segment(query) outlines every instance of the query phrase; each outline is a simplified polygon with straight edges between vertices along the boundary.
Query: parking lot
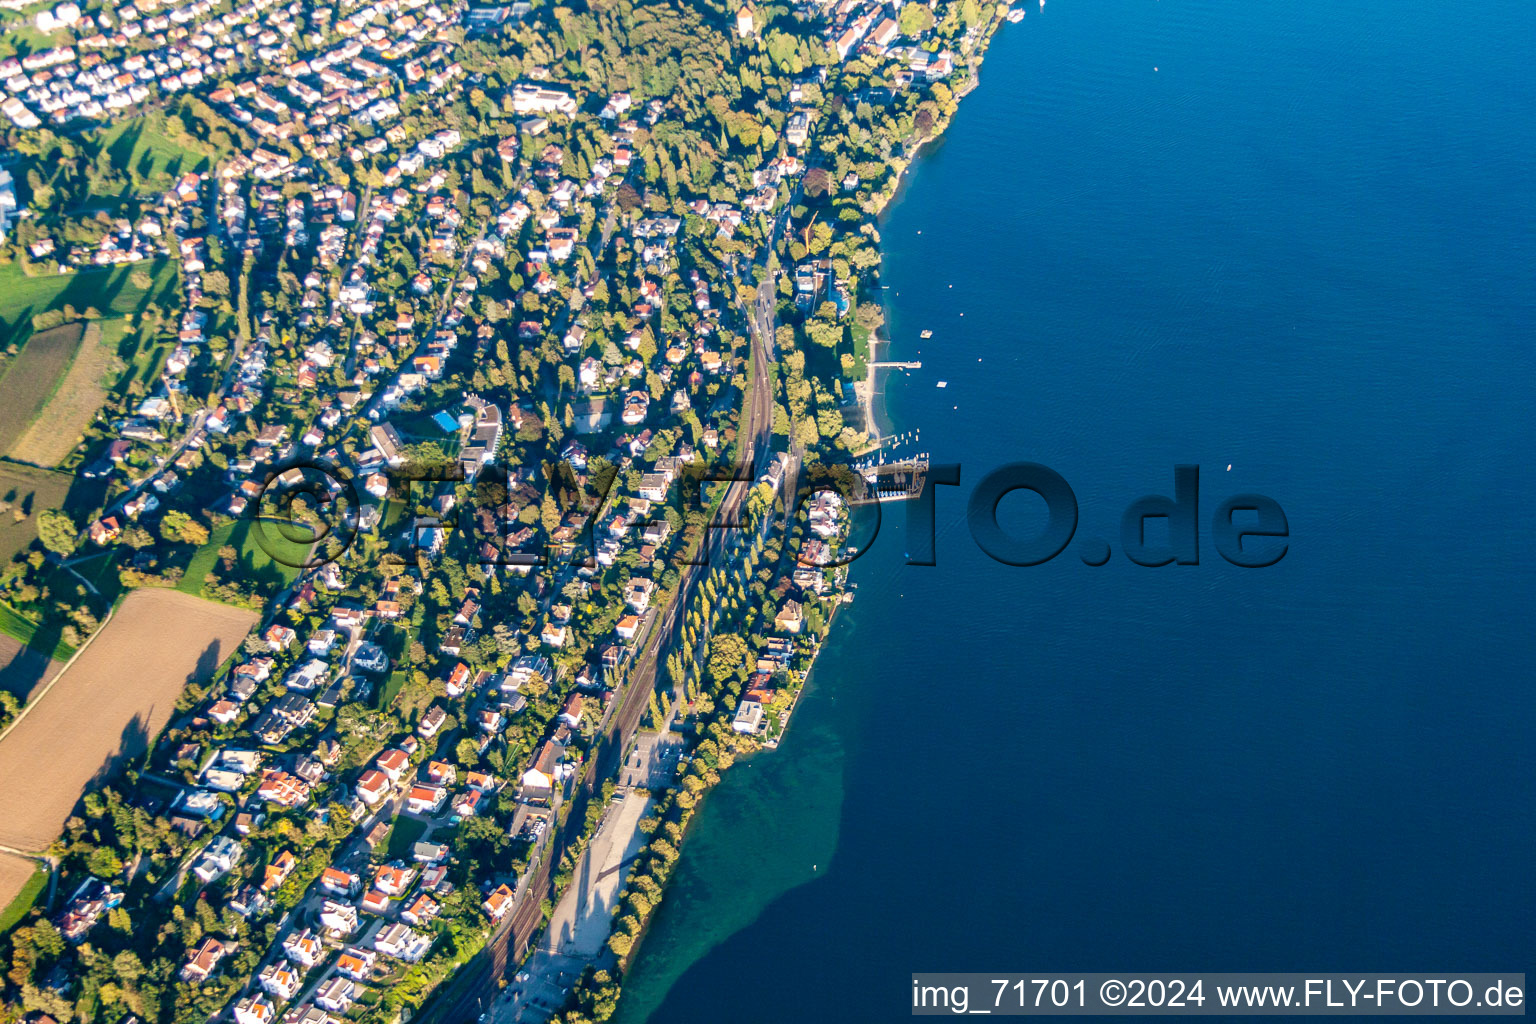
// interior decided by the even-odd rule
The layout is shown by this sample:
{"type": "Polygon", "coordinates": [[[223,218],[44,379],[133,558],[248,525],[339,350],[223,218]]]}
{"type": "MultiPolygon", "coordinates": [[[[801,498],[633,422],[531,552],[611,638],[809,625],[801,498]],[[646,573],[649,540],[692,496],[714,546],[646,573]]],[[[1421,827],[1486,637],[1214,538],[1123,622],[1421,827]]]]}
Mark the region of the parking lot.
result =
{"type": "Polygon", "coordinates": [[[613,912],[629,865],[647,839],[637,826],[653,802],[647,790],[620,792],[608,808],[569,887],[557,905],[535,951],[486,1015],[486,1024],[518,1024],[545,1020],[563,1005],[566,993],[589,963],[599,960],[612,926],[613,912]]]}
{"type": "Polygon", "coordinates": [[[620,772],[620,785],[628,787],[640,787],[646,789],[658,789],[667,786],[674,778],[683,745],[683,738],[673,733],[642,733],[620,772]]]}

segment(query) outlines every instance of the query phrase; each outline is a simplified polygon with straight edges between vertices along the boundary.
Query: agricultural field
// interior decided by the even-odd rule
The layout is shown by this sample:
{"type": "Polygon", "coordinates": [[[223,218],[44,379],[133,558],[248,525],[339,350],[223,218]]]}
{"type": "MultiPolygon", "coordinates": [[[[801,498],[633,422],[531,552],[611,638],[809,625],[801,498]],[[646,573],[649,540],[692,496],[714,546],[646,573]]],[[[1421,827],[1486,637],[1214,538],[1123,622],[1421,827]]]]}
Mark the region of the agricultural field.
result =
{"type": "Polygon", "coordinates": [[[47,883],[47,873],[31,860],[10,854],[0,853],[0,931],[5,931],[20,921],[41,894],[47,883]]]}
{"type": "Polygon", "coordinates": [[[0,634],[0,689],[11,693],[24,704],[31,694],[55,675],[62,668],[62,663],[51,658],[47,653],[36,650],[16,637],[6,634],[0,634]]]}
{"type": "MultiPolygon", "coordinates": [[[[71,453],[105,401],[116,361],[114,351],[103,342],[100,325],[92,323],[86,326],[74,358],[52,396],[5,454],[14,460],[48,468],[54,468],[71,453]]],[[[0,432],[4,432],[7,409],[5,398],[11,373],[0,379],[0,432]]],[[[42,335],[34,335],[23,350],[22,358],[37,344],[42,335]]],[[[71,325],[57,330],[73,329],[80,325],[71,325]]]]}
{"type": "Polygon", "coordinates": [[[52,398],[59,382],[70,366],[85,334],[85,324],[73,323],[37,333],[30,338],[17,356],[7,362],[0,377],[0,454],[8,455],[13,446],[52,398]]]}
{"type": "Polygon", "coordinates": [[[206,601],[168,589],[142,589],[129,593],[110,620],[0,740],[0,778],[29,780],[26,785],[0,788],[0,844],[23,850],[43,850],[53,841],[84,790],[127,760],[140,756],[171,717],[177,697],[188,682],[205,681],[233,653],[257,618],[256,612],[206,601]]]}
{"type": "Polygon", "coordinates": [[[105,319],[138,313],[153,297],[164,304],[166,300],[160,293],[176,282],[176,269],[172,260],[163,258],[112,268],[96,268],[65,274],[30,274],[16,261],[0,263],[0,348],[24,342],[32,333],[32,317],[49,310],[70,306],[80,315],[93,308],[105,319]],[[147,288],[141,288],[131,280],[140,271],[151,279],[147,288]]]}
{"type": "Polygon", "coordinates": [[[0,460],[0,561],[8,561],[37,537],[36,518],[43,509],[63,507],[76,478],[72,475],[0,460]],[[17,513],[26,513],[18,519],[17,513]]]}

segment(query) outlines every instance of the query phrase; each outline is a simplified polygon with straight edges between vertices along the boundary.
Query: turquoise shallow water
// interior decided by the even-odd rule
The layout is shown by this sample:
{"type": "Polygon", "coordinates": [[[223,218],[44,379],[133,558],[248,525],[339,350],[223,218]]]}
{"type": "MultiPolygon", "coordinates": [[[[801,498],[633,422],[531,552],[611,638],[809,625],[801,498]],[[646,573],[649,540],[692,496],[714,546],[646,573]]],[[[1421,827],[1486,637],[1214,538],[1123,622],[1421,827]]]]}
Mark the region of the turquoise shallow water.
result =
{"type": "MultiPolygon", "coordinates": [[[[1532,545],[1536,281],[1536,71],[1536,6],[1517,0],[1458,6],[1339,0],[1260,5],[1188,0],[1059,0],[1004,29],[948,137],[918,165],[885,225],[895,359],[922,359],[924,370],[889,383],[888,415],[939,460],[962,463],[962,487],[940,491],[938,566],[905,568],[902,514],[887,515],[875,547],[854,566],[859,598],[838,622],[784,746],[732,771],[708,801],[625,990],[623,1022],[904,1019],[911,970],[1536,970],[1536,786],[1532,545]],[[1116,551],[1104,568],[1085,567],[1074,549],[1042,567],[1006,568],[981,555],[962,522],[966,496],[987,471],[1020,458],[1051,465],[1071,482],[1082,510],[1079,535],[1106,538],[1116,551]],[[1144,493],[1171,493],[1175,463],[1201,465],[1201,564],[1150,569],[1120,553],[1119,512],[1144,493]],[[1239,570],[1217,557],[1206,526],[1217,501],[1241,490],[1269,494],[1285,508],[1292,534],[1287,557],[1269,569],[1239,570]]],[[[1030,497],[1004,501],[1002,522],[1023,533],[1041,521],[1030,497]]]]}

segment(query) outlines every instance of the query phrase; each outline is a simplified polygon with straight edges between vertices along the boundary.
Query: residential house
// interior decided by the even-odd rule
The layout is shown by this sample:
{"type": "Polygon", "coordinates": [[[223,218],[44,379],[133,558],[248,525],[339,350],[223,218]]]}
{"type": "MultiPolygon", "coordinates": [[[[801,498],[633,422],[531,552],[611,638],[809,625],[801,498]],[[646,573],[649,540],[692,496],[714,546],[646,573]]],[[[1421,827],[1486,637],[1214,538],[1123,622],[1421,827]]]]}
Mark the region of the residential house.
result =
{"type": "Polygon", "coordinates": [[[327,867],[322,874],[320,881],[322,889],[330,894],[342,897],[350,897],[356,895],[361,885],[360,879],[356,874],[334,867],[327,867]]]}
{"type": "Polygon", "coordinates": [[[243,848],[240,843],[227,836],[217,836],[204,848],[200,857],[193,867],[193,873],[205,883],[209,883],[231,870],[243,855],[243,848]]]}
{"type": "Polygon", "coordinates": [[[521,775],[519,797],[526,802],[548,804],[552,799],[559,774],[559,770],[564,758],[565,748],[560,744],[550,739],[541,746],[531,766],[521,775]]]}
{"type": "Polygon", "coordinates": [[[357,908],[350,904],[335,900],[328,899],[323,902],[320,917],[320,923],[326,931],[345,937],[355,933],[359,921],[357,908]]]}
{"type": "Polygon", "coordinates": [[[237,943],[212,936],[206,936],[193,952],[179,974],[180,980],[187,983],[198,983],[207,979],[225,957],[233,953],[238,947],[237,943]]]}
{"type": "Polygon", "coordinates": [[[404,751],[397,748],[390,748],[379,755],[375,762],[376,767],[387,776],[390,782],[398,782],[409,767],[408,757],[404,751]]]}
{"type": "Polygon", "coordinates": [[[297,993],[302,979],[300,974],[295,971],[287,964],[274,962],[266,966],[258,975],[258,983],[263,990],[284,1001],[290,1000],[297,993]]]}
{"type": "Polygon", "coordinates": [[[760,729],[762,722],[764,709],[762,704],[754,700],[742,699],[739,705],[737,713],[733,720],[732,727],[735,732],[746,734],[756,734],[760,729]]]}
{"type": "Polygon", "coordinates": [[[281,1017],[282,1024],[338,1024],[338,1019],[324,1010],[308,1002],[288,1008],[281,1017]]]}
{"type": "Polygon", "coordinates": [[[447,796],[447,790],[439,786],[425,785],[414,785],[407,795],[406,807],[408,811],[418,814],[435,814],[440,810],[447,796]]]}
{"type": "Polygon", "coordinates": [[[435,918],[439,910],[437,902],[424,893],[420,893],[400,914],[401,921],[411,925],[422,925],[435,918]]]}
{"type": "Polygon", "coordinates": [[[377,955],[373,950],[365,949],[355,946],[347,946],[336,961],[336,971],[343,976],[357,982],[365,982],[373,968],[377,955]]]}
{"type": "Polygon", "coordinates": [[[579,727],[581,721],[583,708],[582,696],[578,693],[573,693],[567,698],[558,719],[574,729],[579,727]]]}
{"type": "Polygon", "coordinates": [[[452,804],[452,813],[460,817],[464,818],[477,816],[483,806],[488,806],[489,802],[484,793],[474,789],[470,789],[456,796],[452,804]]]}
{"type": "Polygon", "coordinates": [[[367,805],[372,806],[378,804],[388,793],[390,789],[390,781],[384,773],[375,769],[369,769],[360,776],[354,788],[357,794],[367,805]]]}
{"type": "Polygon", "coordinates": [[[261,887],[264,892],[270,893],[281,887],[296,864],[296,858],[291,851],[284,850],[266,866],[261,887]]]}
{"type": "Polygon", "coordinates": [[[652,580],[642,577],[632,577],[626,586],[624,595],[627,604],[638,613],[645,611],[655,590],[655,584],[652,580]]]}
{"type": "Polygon", "coordinates": [[[283,953],[288,960],[306,969],[314,966],[323,954],[323,948],[318,937],[308,927],[289,934],[283,944],[283,953]]]}
{"type": "Polygon", "coordinates": [[[260,993],[245,997],[236,1003],[233,1014],[236,1024],[272,1024],[275,1016],[275,1005],[265,993],[260,993]]]}
{"type": "Polygon", "coordinates": [[[416,730],[423,738],[430,738],[435,735],[444,723],[447,717],[445,710],[441,706],[433,705],[423,717],[416,730]]]}
{"type": "Polygon", "coordinates": [[[351,979],[334,975],[317,989],[314,996],[314,1005],[336,1013],[346,1013],[355,1000],[357,993],[356,985],[351,979]]]}
{"type": "Polygon", "coordinates": [[[362,912],[378,916],[382,916],[388,913],[391,903],[390,895],[377,889],[370,889],[362,898],[359,904],[359,908],[362,912]]]}
{"type": "Polygon", "coordinates": [[[396,923],[383,928],[374,936],[374,948],[381,953],[408,962],[418,962],[426,955],[432,944],[431,936],[416,932],[404,925],[396,923]]]}
{"type": "Polygon", "coordinates": [[[262,775],[262,780],[255,794],[257,798],[288,808],[301,806],[308,802],[310,786],[304,779],[277,769],[265,769],[262,775]]]}
{"type": "Polygon", "coordinates": [[[504,883],[492,892],[482,904],[482,909],[493,922],[499,922],[512,907],[514,900],[515,894],[511,887],[504,883]]]}
{"type": "Polygon", "coordinates": [[[379,867],[376,872],[374,882],[375,888],[389,895],[396,896],[403,895],[416,876],[416,870],[397,864],[387,864],[379,867]]]}
{"type": "Polygon", "coordinates": [[[804,619],[801,603],[788,599],[776,615],[774,621],[775,628],[794,634],[798,634],[802,627],[804,619]]]}

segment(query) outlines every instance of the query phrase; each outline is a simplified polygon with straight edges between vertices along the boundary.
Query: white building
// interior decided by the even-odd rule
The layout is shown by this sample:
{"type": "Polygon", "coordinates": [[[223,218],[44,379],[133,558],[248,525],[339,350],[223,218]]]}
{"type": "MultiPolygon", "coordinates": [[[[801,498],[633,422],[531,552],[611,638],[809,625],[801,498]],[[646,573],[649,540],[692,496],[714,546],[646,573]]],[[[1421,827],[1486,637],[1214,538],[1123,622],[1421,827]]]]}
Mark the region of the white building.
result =
{"type": "Polygon", "coordinates": [[[243,846],[227,836],[216,836],[204,849],[202,855],[193,868],[194,874],[205,883],[210,883],[233,868],[243,855],[243,846]]]}
{"type": "Polygon", "coordinates": [[[340,976],[333,976],[320,986],[314,997],[315,1006],[338,1013],[344,1013],[351,1007],[356,995],[356,986],[351,980],[340,976]]]}
{"type": "Polygon", "coordinates": [[[569,94],[559,90],[545,88],[531,83],[518,83],[513,86],[512,95],[514,112],[521,114],[558,112],[569,116],[574,115],[577,109],[576,100],[569,94]]]}
{"type": "Polygon", "coordinates": [[[358,924],[358,913],[356,907],[350,904],[334,900],[327,900],[323,902],[320,923],[327,931],[344,936],[349,936],[356,931],[358,924]]]}
{"type": "Polygon", "coordinates": [[[750,700],[742,700],[732,724],[734,731],[745,734],[755,734],[759,731],[763,716],[763,707],[759,702],[750,700]]]}
{"type": "Polygon", "coordinates": [[[300,974],[287,964],[281,963],[272,963],[261,971],[258,978],[259,984],[263,990],[285,1001],[291,999],[298,990],[302,979],[300,974]]]}
{"type": "Polygon", "coordinates": [[[10,173],[4,169],[0,169],[0,243],[4,242],[8,235],[10,225],[16,214],[17,204],[14,188],[14,182],[10,173]]]}
{"type": "Polygon", "coordinates": [[[67,0],[51,10],[39,11],[35,17],[35,24],[39,32],[50,33],[75,25],[81,20],[81,8],[76,4],[67,0]]]}
{"type": "Polygon", "coordinates": [[[275,1016],[275,1006],[265,993],[241,999],[235,1006],[234,1017],[236,1024],[271,1024],[275,1016]]]}
{"type": "Polygon", "coordinates": [[[401,924],[395,923],[384,928],[374,937],[374,948],[381,953],[408,962],[417,962],[424,958],[433,943],[430,936],[415,931],[401,924]]]}

